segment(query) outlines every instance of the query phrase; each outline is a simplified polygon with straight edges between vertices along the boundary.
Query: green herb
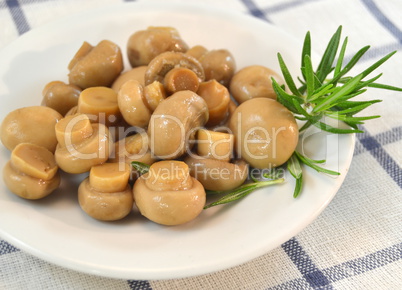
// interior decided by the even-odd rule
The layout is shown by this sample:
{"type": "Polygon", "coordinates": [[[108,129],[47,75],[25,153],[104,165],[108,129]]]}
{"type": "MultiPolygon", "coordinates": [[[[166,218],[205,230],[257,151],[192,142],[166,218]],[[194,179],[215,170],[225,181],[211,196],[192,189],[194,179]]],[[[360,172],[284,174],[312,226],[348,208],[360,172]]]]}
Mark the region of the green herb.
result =
{"type": "Polygon", "coordinates": [[[132,161],[134,162],[131,162],[131,164],[134,168],[136,170],[142,175],[148,173],[150,166],[150,165],[140,162],[136,161],[132,161]]]}
{"type": "Polygon", "coordinates": [[[351,99],[365,92],[369,86],[370,87],[399,91],[402,91],[401,88],[375,83],[381,77],[381,73],[370,79],[365,80],[366,77],[396,53],[396,51],[390,53],[376,62],[356,76],[352,77],[346,75],[355,65],[368,50],[369,46],[363,47],[352,57],[348,63],[344,65],[344,59],[348,38],[345,38],[338,54],[342,27],[340,26],[330,40],[319,64],[316,70],[314,71],[311,59],[311,40],[309,31],[306,35],[302,51],[301,66],[302,79],[299,79],[301,86],[297,87],[280,53],[278,55],[278,61],[287,86],[291,93],[287,93],[284,87],[280,86],[273,78],[273,86],[277,95],[278,101],[292,111],[297,119],[305,121],[304,125],[300,131],[303,131],[312,125],[329,132],[341,134],[362,132],[357,126],[367,120],[381,117],[377,115],[372,116],[356,117],[355,114],[375,103],[379,102],[382,100],[355,101],[351,101],[351,99]],[[336,128],[323,121],[325,117],[340,120],[351,127],[348,129],[336,128]]]}
{"type": "MultiPolygon", "coordinates": [[[[330,40],[316,70],[315,71],[311,59],[311,39],[309,31],[305,36],[301,59],[301,72],[302,78],[297,78],[301,84],[298,88],[282,57],[279,53],[278,60],[287,88],[291,93],[286,92],[286,86],[281,86],[273,79],[273,87],[277,95],[277,100],[290,110],[296,118],[305,122],[300,129],[300,134],[312,125],[324,131],[337,134],[359,133],[363,132],[358,126],[368,120],[381,117],[377,115],[367,116],[354,116],[358,113],[381,100],[355,101],[350,100],[363,93],[370,87],[398,91],[402,91],[402,88],[382,84],[375,82],[381,77],[381,73],[369,79],[364,79],[397,52],[395,51],[388,54],[355,76],[347,76],[347,74],[370,48],[366,46],[361,49],[352,57],[348,63],[344,64],[344,59],[348,40],[347,36],[343,41],[340,48],[342,27],[340,26],[330,40]],[[325,122],[326,117],[344,122],[350,128],[336,128],[325,122]]],[[[294,198],[300,194],[302,187],[302,163],[318,171],[326,174],[339,175],[340,173],[326,169],[318,165],[325,162],[325,160],[313,160],[296,151],[287,163],[287,167],[292,176],[297,180],[294,192],[294,198]]]]}
{"type": "Polygon", "coordinates": [[[224,194],[224,196],[218,200],[207,205],[203,208],[206,209],[215,206],[239,200],[239,199],[243,198],[257,189],[280,183],[284,181],[283,177],[278,179],[271,180],[265,181],[256,181],[255,178],[253,183],[244,184],[240,186],[233,190],[225,191],[208,191],[207,194],[224,194]]]}

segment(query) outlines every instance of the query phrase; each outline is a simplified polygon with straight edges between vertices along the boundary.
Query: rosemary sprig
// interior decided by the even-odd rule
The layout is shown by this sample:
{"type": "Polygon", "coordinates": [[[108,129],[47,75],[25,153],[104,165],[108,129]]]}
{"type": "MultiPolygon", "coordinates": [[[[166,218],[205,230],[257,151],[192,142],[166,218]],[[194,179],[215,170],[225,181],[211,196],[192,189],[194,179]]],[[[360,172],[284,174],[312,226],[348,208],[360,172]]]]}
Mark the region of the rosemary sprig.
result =
{"type": "Polygon", "coordinates": [[[255,182],[244,184],[233,190],[223,191],[208,191],[208,194],[222,194],[225,195],[216,201],[204,206],[204,210],[205,209],[215,206],[224,204],[236,201],[244,197],[258,189],[283,182],[285,180],[281,178],[265,181],[258,181],[253,179],[255,182]]]}
{"type": "Polygon", "coordinates": [[[347,64],[343,65],[348,38],[343,41],[341,48],[338,53],[340,43],[342,27],[340,26],[330,40],[318,66],[315,72],[311,59],[311,40],[309,32],[306,34],[302,51],[301,71],[302,75],[300,88],[297,86],[284,61],[280,53],[278,53],[278,61],[287,87],[292,94],[287,93],[284,87],[281,86],[273,79],[273,86],[279,102],[293,112],[296,118],[306,122],[300,131],[303,131],[312,125],[329,132],[338,134],[357,133],[361,132],[357,126],[365,122],[363,121],[381,117],[376,115],[361,117],[356,117],[355,114],[375,103],[382,101],[380,100],[374,100],[355,102],[349,100],[363,93],[370,87],[398,91],[402,91],[402,89],[397,87],[381,84],[376,82],[381,76],[381,74],[365,81],[366,77],[390,58],[396,51],[390,53],[385,56],[354,77],[345,76],[355,65],[368,50],[370,47],[366,46],[359,50],[350,60],[347,64]],[[350,129],[345,129],[335,128],[322,121],[324,117],[340,120],[350,126],[350,129]]]}
{"type": "MultiPolygon", "coordinates": [[[[402,91],[402,88],[376,83],[381,76],[381,73],[369,79],[365,78],[374,71],[396,53],[396,51],[391,52],[355,76],[346,76],[368,50],[370,46],[363,47],[344,65],[344,59],[348,41],[347,36],[343,41],[340,48],[342,27],[340,26],[331,38],[316,70],[315,71],[311,59],[311,37],[309,32],[305,35],[301,59],[301,78],[297,78],[302,85],[297,86],[280,53],[278,53],[278,60],[287,88],[291,93],[286,92],[286,86],[281,86],[272,78],[273,85],[278,101],[290,110],[298,120],[304,121],[303,126],[299,129],[301,133],[311,126],[317,127],[321,130],[336,134],[362,133],[357,125],[364,124],[364,121],[379,118],[379,115],[365,116],[354,116],[380,100],[356,101],[350,100],[365,92],[369,88],[375,88],[398,91],[402,91]],[[325,122],[326,117],[341,121],[349,126],[349,128],[336,128],[325,122]]],[[[294,191],[294,197],[298,197],[302,189],[303,172],[302,165],[308,166],[319,172],[332,175],[337,175],[341,173],[325,169],[317,164],[323,164],[326,160],[313,160],[295,151],[287,163],[288,170],[296,180],[296,185],[294,191]]]]}

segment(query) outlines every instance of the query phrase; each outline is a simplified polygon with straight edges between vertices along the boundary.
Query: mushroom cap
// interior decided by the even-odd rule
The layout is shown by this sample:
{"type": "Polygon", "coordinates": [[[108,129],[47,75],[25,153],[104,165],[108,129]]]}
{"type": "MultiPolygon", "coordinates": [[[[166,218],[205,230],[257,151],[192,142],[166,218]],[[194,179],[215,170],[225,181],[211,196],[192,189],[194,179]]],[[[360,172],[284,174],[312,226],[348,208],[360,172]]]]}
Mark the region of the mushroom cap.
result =
{"type": "Polygon", "coordinates": [[[6,148],[11,151],[20,143],[32,143],[47,148],[49,151],[54,152],[57,145],[57,141],[54,128],[56,124],[63,116],[52,108],[41,106],[31,106],[29,107],[24,107],[13,111],[8,114],[1,123],[0,132],[1,141],[6,148]]]}
{"type": "Polygon", "coordinates": [[[246,161],[253,167],[262,169],[276,167],[281,165],[287,161],[293,153],[297,146],[299,133],[297,124],[293,115],[288,109],[278,102],[272,99],[266,98],[255,98],[247,101],[238,106],[231,117],[229,124],[230,129],[235,136],[235,150],[238,156],[246,161]]]}
{"type": "Polygon", "coordinates": [[[110,193],[99,192],[90,186],[89,178],[86,178],[80,185],[78,189],[78,200],[81,207],[89,216],[98,220],[107,221],[112,221],[119,220],[127,216],[132,211],[133,205],[133,196],[130,184],[122,191],[110,193]]]}
{"type": "Polygon", "coordinates": [[[8,161],[3,169],[3,179],[5,184],[10,191],[22,198],[27,199],[34,200],[43,198],[47,196],[57,189],[60,184],[61,180],[59,172],[55,173],[54,177],[52,179],[48,180],[39,179],[20,172],[14,169],[11,164],[11,161],[8,161]]]}
{"type": "Polygon", "coordinates": [[[272,86],[272,76],[280,84],[284,83],[283,82],[282,78],[274,71],[266,67],[259,65],[252,65],[243,68],[234,74],[230,84],[230,92],[235,100],[240,104],[252,98],[270,98],[276,100],[276,94],[272,86]]]}

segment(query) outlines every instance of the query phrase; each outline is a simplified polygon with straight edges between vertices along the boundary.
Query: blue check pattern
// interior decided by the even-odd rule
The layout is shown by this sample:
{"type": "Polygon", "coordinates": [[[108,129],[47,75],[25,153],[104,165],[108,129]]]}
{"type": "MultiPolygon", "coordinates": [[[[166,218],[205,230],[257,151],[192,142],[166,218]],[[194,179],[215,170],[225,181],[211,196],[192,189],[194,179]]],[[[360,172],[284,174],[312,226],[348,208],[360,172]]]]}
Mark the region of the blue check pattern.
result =
{"type": "MultiPolygon", "coordinates": [[[[401,114],[389,107],[402,105],[402,94],[390,93],[386,98],[395,99],[382,108],[383,125],[379,127],[367,123],[362,129],[366,132],[358,135],[351,171],[335,199],[318,219],[304,231],[286,242],[279,248],[258,259],[231,269],[198,277],[163,281],[116,281],[77,273],[50,265],[26,254],[0,238],[0,289],[33,289],[51,288],[66,289],[402,289],[402,212],[401,208],[402,180],[401,156],[402,134],[402,123],[401,114]],[[384,240],[382,245],[356,239],[352,234],[348,236],[350,249],[345,249],[347,259],[337,258],[336,262],[323,259],[338,247],[330,241],[336,237],[336,229],[329,230],[322,226],[329,222],[340,229],[344,226],[329,219],[341,213],[339,207],[343,205],[340,198],[348,198],[358,211],[359,199],[374,199],[379,196],[396,201],[389,214],[376,215],[377,209],[372,210],[378,230],[385,226],[382,222],[392,229],[388,240],[384,240]],[[39,280],[19,284],[14,281],[24,279],[24,275],[17,273],[10,274],[7,268],[20,263],[30,263],[35,268],[46,268],[48,273],[59,279],[51,285],[49,281],[39,280]],[[269,268],[257,268],[257,264],[277,266],[282,265],[274,277],[268,275],[269,268]],[[323,231],[329,237],[327,242],[314,246],[310,241],[318,240],[323,231]],[[347,190],[358,191],[359,187],[371,189],[358,193],[363,197],[349,196],[347,190]],[[380,172],[379,176],[366,177],[370,171],[380,172]],[[233,276],[244,277],[240,282],[234,282],[233,276]],[[368,168],[359,165],[369,162],[368,168]],[[78,281],[89,280],[88,284],[78,281]],[[359,179],[364,179],[364,183],[359,183],[359,179]],[[367,243],[364,247],[358,243],[367,243]],[[253,275],[257,277],[252,279],[248,277],[253,275]],[[68,276],[67,280],[61,277],[68,276]]],[[[294,35],[304,36],[305,30],[313,30],[312,36],[328,37],[340,23],[351,32],[358,31],[358,39],[373,44],[363,62],[377,59],[392,50],[402,50],[402,5],[401,1],[359,0],[352,1],[340,0],[217,0],[209,1],[209,5],[220,5],[231,9],[232,5],[243,11],[280,27],[294,35]],[[377,34],[370,38],[370,30],[377,34]]],[[[36,8],[44,13],[53,6],[68,7],[67,1],[57,0],[0,0],[0,16],[10,18],[9,22],[3,21],[4,27],[0,28],[3,37],[11,40],[35,27],[30,24],[36,8]],[[4,31],[15,29],[15,36],[4,31]]],[[[401,77],[402,61],[400,56],[390,65],[388,81],[397,86],[402,86],[401,77]],[[392,74],[399,69],[399,78],[392,74]]],[[[376,241],[375,230],[370,226],[373,232],[367,234],[376,241]]],[[[87,1],[99,6],[101,1],[87,1]]],[[[71,1],[80,6],[84,1],[71,1]]],[[[39,11],[36,17],[40,17],[39,11]]]]}

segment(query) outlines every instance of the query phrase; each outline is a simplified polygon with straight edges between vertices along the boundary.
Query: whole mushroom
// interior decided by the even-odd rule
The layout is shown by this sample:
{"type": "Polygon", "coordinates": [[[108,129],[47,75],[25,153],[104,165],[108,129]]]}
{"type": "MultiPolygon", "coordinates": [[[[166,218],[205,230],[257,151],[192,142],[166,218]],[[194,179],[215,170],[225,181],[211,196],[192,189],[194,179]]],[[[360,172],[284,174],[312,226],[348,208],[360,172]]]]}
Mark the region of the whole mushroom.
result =
{"type": "Polygon", "coordinates": [[[141,214],[153,222],[165,225],[178,225],[186,223],[196,218],[202,211],[206,201],[206,193],[201,183],[194,178],[190,176],[188,167],[185,163],[180,161],[167,160],[157,162],[150,166],[149,172],[141,176],[134,184],[133,191],[135,203],[141,214]]]}
{"type": "Polygon", "coordinates": [[[208,108],[206,102],[202,98],[192,91],[179,91],[162,101],[153,113],[150,120],[148,128],[148,132],[151,152],[158,158],[163,159],[174,159],[183,155],[190,146],[195,137],[196,131],[199,127],[203,127],[208,120],[208,108]]]}
{"type": "Polygon", "coordinates": [[[233,156],[234,136],[228,133],[199,129],[197,135],[197,154],[191,154],[185,158],[185,162],[189,167],[191,176],[192,176],[202,183],[205,189],[216,191],[224,191],[233,189],[244,183],[248,176],[248,164],[242,160],[236,160],[233,162],[229,162],[233,156]]]}
{"type": "Polygon", "coordinates": [[[9,113],[8,114],[1,123],[0,132],[1,141],[6,148],[11,151],[20,143],[32,143],[47,148],[49,151],[54,152],[57,145],[57,141],[54,128],[58,121],[64,117],[61,114],[55,110],[51,108],[43,106],[30,106],[17,109],[9,113]]]}
{"type": "Polygon", "coordinates": [[[123,84],[118,93],[117,98],[118,107],[124,119],[129,125],[142,128],[146,128],[153,112],[159,104],[166,96],[165,91],[162,84],[157,81],[143,87],[138,80],[129,80],[123,84]]]}
{"type": "Polygon", "coordinates": [[[178,31],[172,27],[160,27],[152,26],[144,30],[137,31],[130,36],[127,45],[127,53],[129,61],[132,67],[148,65],[151,60],[160,54],[167,51],[186,52],[188,48],[187,44],[182,39],[178,31]]]}
{"type": "Polygon", "coordinates": [[[235,73],[236,69],[236,63],[234,58],[232,54],[226,49],[218,49],[214,50],[211,50],[206,53],[199,59],[204,70],[206,80],[215,80],[225,86],[229,87],[232,78],[235,73]]]}
{"type": "Polygon", "coordinates": [[[145,86],[155,81],[164,82],[164,79],[168,72],[176,68],[184,68],[192,70],[198,78],[199,82],[205,81],[205,75],[204,70],[201,64],[198,60],[191,56],[184,53],[168,51],[160,54],[153,59],[148,65],[148,67],[145,73],[145,86]]]}
{"type": "Polygon", "coordinates": [[[78,105],[78,99],[82,90],[79,87],[59,81],[52,81],[45,86],[42,93],[43,97],[41,105],[52,108],[58,112],[62,115],[65,116],[68,111],[74,107],[78,105]]]}
{"type": "Polygon", "coordinates": [[[19,196],[26,199],[40,199],[52,193],[59,185],[61,180],[53,153],[44,147],[29,143],[19,143],[14,149],[11,154],[11,159],[6,164],[3,170],[3,180],[10,191],[19,196]]]}
{"type": "Polygon", "coordinates": [[[235,73],[231,81],[230,86],[230,92],[235,100],[240,104],[252,98],[270,98],[276,100],[276,94],[272,86],[272,77],[280,84],[284,84],[282,78],[274,71],[264,66],[258,65],[251,65],[244,68],[235,73]]]}
{"type": "Polygon", "coordinates": [[[78,114],[66,117],[59,121],[55,128],[58,144],[55,153],[56,162],[62,170],[68,173],[77,174],[88,172],[91,168],[93,166],[104,163],[107,161],[111,152],[113,144],[108,128],[104,125],[99,123],[91,123],[86,114],[78,114]]]}
{"type": "Polygon", "coordinates": [[[130,172],[129,165],[125,163],[105,163],[91,168],[89,176],[80,185],[78,189],[78,200],[81,207],[88,215],[96,219],[104,221],[112,221],[119,220],[127,216],[131,211],[133,207],[133,196],[131,187],[128,183],[130,172]]]}
{"type": "Polygon", "coordinates": [[[94,47],[85,41],[83,44],[73,57],[68,66],[69,72],[69,83],[84,89],[91,87],[102,86],[109,87],[121,73],[123,69],[123,60],[120,48],[114,43],[108,40],[102,40],[94,47]]]}
{"type": "Polygon", "coordinates": [[[297,124],[293,115],[288,109],[278,102],[269,98],[255,98],[246,101],[237,107],[232,116],[229,123],[229,127],[235,136],[235,150],[238,156],[246,161],[252,166],[260,169],[277,167],[283,164],[290,158],[297,146],[299,133],[297,124]]]}

